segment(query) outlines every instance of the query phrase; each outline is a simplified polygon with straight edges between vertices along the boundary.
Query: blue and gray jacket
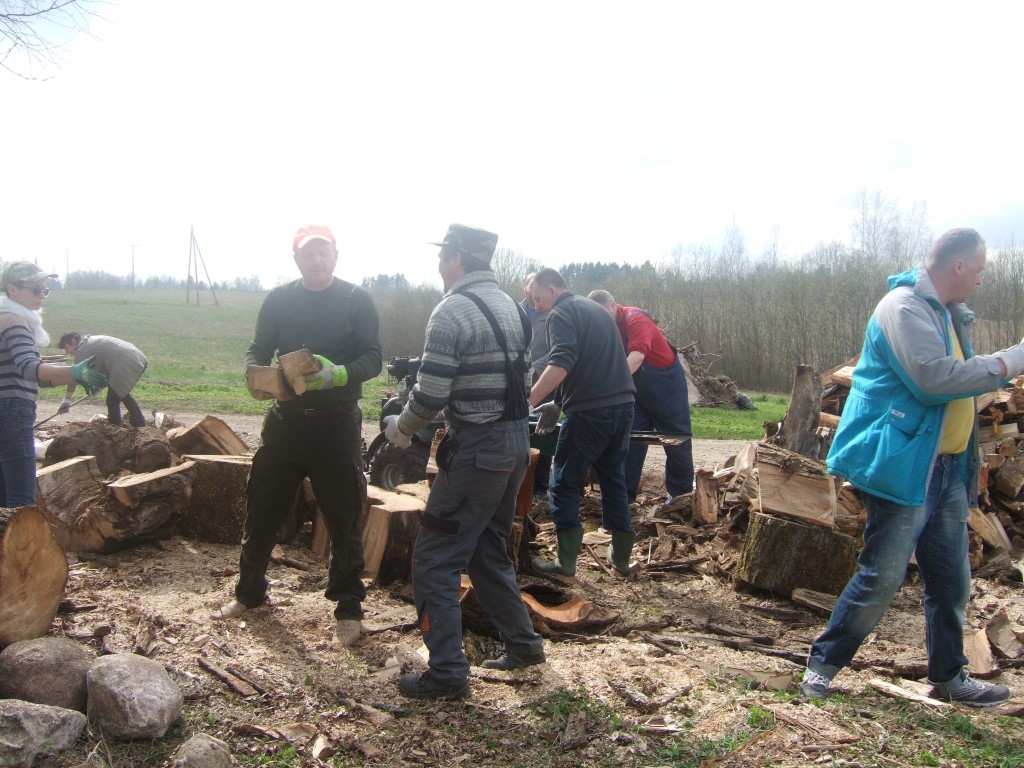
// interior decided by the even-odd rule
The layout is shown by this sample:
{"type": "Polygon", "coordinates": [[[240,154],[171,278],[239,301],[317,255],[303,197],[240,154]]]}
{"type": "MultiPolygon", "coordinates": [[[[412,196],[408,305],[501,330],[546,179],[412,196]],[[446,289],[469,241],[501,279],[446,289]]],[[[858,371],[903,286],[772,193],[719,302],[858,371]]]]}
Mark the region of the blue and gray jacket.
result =
{"type": "MultiPolygon", "coordinates": [[[[862,352],[853,374],[852,387],[827,459],[829,473],[845,478],[860,490],[905,506],[923,506],[931,471],[937,453],[949,402],[994,391],[1024,369],[1024,349],[1018,346],[990,355],[973,355],[971,333],[975,315],[964,303],[941,304],[924,264],[906,272],[888,277],[889,292],[879,303],[867,325],[862,352]],[[965,360],[954,358],[949,322],[954,323],[965,360]],[[1001,376],[1000,357],[1009,375],[1001,376]]],[[[976,505],[979,462],[977,418],[967,449],[957,461],[967,487],[969,504],[976,505]]]]}

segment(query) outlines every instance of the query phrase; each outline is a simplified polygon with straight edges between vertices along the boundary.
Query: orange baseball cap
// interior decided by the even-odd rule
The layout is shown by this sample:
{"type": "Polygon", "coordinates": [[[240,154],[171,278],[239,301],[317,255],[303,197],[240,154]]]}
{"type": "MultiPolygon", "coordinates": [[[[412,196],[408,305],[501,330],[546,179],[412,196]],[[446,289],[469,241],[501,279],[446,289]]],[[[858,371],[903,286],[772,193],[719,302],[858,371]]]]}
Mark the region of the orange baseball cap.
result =
{"type": "Polygon", "coordinates": [[[297,232],[293,240],[293,249],[296,250],[300,249],[314,239],[321,239],[333,244],[337,242],[330,229],[326,226],[314,225],[309,225],[300,228],[297,232]]]}

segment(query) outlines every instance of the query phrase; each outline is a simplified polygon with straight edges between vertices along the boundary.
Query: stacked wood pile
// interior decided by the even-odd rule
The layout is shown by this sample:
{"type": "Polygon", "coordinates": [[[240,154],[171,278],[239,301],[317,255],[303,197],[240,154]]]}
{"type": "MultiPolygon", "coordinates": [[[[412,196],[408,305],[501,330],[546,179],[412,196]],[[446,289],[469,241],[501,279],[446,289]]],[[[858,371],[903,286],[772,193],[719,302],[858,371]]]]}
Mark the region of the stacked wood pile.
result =
{"type": "MultiPolygon", "coordinates": [[[[1009,553],[1024,546],[1024,446],[1019,446],[1024,439],[1024,377],[1019,377],[1000,389],[977,398],[979,421],[979,446],[984,459],[980,470],[978,507],[972,508],[968,522],[972,533],[971,568],[987,575],[997,575],[1002,572],[1014,578],[1021,578],[1013,572],[1018,569],[1009,553]]],[[[836,414],[836,425],[852,383],[852,371],[858,359],[854,358],[822,375],[823,393],[821,410],[824,414],[836,414]]]]}

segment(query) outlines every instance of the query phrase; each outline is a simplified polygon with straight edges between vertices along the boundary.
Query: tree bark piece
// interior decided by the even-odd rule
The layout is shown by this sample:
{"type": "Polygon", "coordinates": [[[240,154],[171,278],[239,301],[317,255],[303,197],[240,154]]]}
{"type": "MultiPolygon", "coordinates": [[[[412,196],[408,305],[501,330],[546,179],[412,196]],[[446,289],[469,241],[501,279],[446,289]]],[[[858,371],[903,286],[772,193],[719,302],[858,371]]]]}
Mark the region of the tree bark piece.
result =
{"type": "Polygon", "coordinates": [[[244,455],[249,453],[249,448],[224,421],[214,416],[208,415],[190,427],[172,429],[166,434],[171,446],[180,457],[186,454],[215,455],[244,455]]]}
{"type": "Polygon", "coordinates": [[[856,569],[856,544],[854,539],[844,534],[759,513],[752,511],[740,561],[735,572],[735,580],[782,595],[790,595],[795,588],[803,587],[839,593],[856,569]]]}
{"type": "Polygon", "coordinates": [[[0,509],[0,648],[17,641],[37,638],[46,634],[60,606],[68,576],[68,563],[64,550],[56,539],[44,514],[37,507],[24,507],[16,509],[0,509]]]}
{"type": "Polygon", "coordinates": [[[824,465],[817,461],[808,459],[797,453],[768,444],[760,444],[757,449],[757,458],[759,493],[759,507],[761,512],[780,515],[827,528],[833,528],[835,524],[837,501],[836,479],[827,473],[824,465]]]}
{"type": "MultiPolygon", "coordinates": [[[[236,544],[241,540],[247,509],[246,489],[252,461],[249,455],[217,455],[186,454],[182,458],[194,464],[193,471],[195,476],[188,505],[182,512],[178,521],[179,531],[187,537],[214,543],[236,544]]],[[[312,515],[312,504],[305,502],[300,487],[291,511],[278,533],[278,542],[290,541],[304,522],[312,515]]]]}
{"type": "Polygon", "coordinates": [[[979,534],[985,542],[994,548],[1012,551],[1013,547],[1004,529],[997,516],[990,512],[985,513],[976,508],[971,508],[969,512],[968,526],[979,534]]]}
{"type": "Polygon", "coordinates": [[[820,379],[811,365],[797,365],[789,408],[783,421],[778,443],[788,450],[815,459],[822,458],[822,442],[817,430],[819,423],[823,388],[820,379]]]}

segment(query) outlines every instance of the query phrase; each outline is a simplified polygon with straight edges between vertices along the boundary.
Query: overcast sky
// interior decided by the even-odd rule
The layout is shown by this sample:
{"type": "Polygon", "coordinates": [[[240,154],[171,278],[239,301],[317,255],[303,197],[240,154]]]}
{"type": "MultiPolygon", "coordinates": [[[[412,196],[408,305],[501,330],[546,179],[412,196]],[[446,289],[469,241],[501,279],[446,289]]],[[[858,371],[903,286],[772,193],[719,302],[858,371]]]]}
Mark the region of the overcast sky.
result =
{"type": "Polygon", "coordinates": [[[0,259],[29,258],[63,275],[66,266],[129,274],[134,242],[136,274],[186,276],[191,226],[213,281],[257,274],[266,287],[297,275],[290,253],[291,236],[302,223],[327,223],[340,239],[339,277],[403,273],[413,282],[436,281],[437,250],[426,245],[456,220],[494,230],[503,246],[550,267],[581,260],[661,262],[677,243],[719,243],[734,221],[754,254],[765,250],[777,225],[783,254],[800,255],[819,241],[849,240],[853,201],[861,190],[880,190],[904,206],[925,202],[932,231],[975,225],[993,246],[1024,237],[1024,70],[1021,2],[700,3],[674,2],[390,2],[214,0],[124,0],[110,4],[66,50],[52,80],[25,81],[0,70],[2,164],[0,259]]]}

